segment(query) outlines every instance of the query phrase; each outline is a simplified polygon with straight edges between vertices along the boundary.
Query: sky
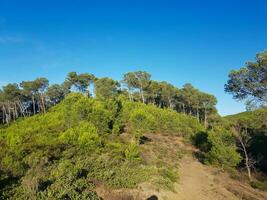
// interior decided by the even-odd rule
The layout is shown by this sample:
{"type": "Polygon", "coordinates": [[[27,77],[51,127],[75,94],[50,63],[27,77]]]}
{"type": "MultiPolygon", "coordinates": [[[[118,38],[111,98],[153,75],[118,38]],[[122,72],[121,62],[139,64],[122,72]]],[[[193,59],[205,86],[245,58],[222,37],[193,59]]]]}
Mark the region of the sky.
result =
{"type": "Polygon", "coordinates": [[[191,83],[198,89],[215,95],[219,101],[217,107],[221,116],[245,111],[244,103],[233,100],[231,95],[224,93],[224,85],[227,81],[229,71],[243,66],[246,61],[254,60],[257,53],[267,49],[267,0],[203,0],[199,1],[185,0],[88,0],[47,0],[43,1],[29,0],[0,0],[0,86],[11,83],[34,79],[38,77],[47,77],[51,83],[59,83],[63,81],[67,73],[71,71],[92,73],[99,77],[110,77],[120,81],[124,72],[139,70],[144,70],[149,72],[154,80],[167,81],[180,88],[186,83],[191,83]]]}

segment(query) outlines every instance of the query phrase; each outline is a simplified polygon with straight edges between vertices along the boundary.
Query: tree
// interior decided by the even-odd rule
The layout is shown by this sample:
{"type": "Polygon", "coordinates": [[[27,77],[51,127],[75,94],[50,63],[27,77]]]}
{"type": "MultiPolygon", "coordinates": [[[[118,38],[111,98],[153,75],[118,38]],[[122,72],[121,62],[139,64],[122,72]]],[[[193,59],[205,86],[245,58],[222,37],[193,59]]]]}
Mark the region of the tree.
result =
{"type": "Polygon", "coordinates": [[[246,65],[238,70],[232,70],[229,75],[229,79],[225,87],[225,92],[232,94],[235,99],[240,100],[247,100],[248,105],[253,104],[259,106],[263,106],[267,104],[267,51],[257,54],[255,62],[247,62],[246,65]]]}
{"type": "Polygon", "coordinates": [[[203,109],[204,120],[204,124],[207,129],[208,122],[207,120],[208,114],[212,113],[212,111],[216,110],[215,105],[217,104],[217,100],[215,96],[208,94],[204,93],[200,93],[199,98],[198,98],[201,105],[202,111],[203,109]]]}
{"type": "Polygon", "coordinates": [[[130,72],[125,74],[124,73],[122,83],[126,85],[128,92],[129,100],[132,101],[133,101],[133,91],[136,86],[135,77],[134,73],[132,72],[130,72]]]}
{"type": "Polygon", "coordinates": [[[250,139],[247,134],[242,134],[240,129],[235,129],[233,132],[239,143],[240,147],[239,147],[243,153],[244,155],[245,164],[247,171],[249,179],[250,181],[251,179],[251,168],[253,165],[253,163],[251,157],[249,155],[247,150],[249,141],[250,139]]]}
{"type": "Polygon", "coordinates": [[[171,109],[175,109],[173,108],[175,107],[174,100],[176,93],[177,88],[176,88],[172,85],[164,81],[160,83],[161,91],[161,99],[164,103],[168,107],[171,109]]]}
{"type": "Polygon", "coordinates": [[[149,85],[148,86],[146,90],[146,98],[148,102],[158,106],[161,106],[161,100],[162,88],[159,82],[152,80],[151,80],[149,85]]]}
{"type": "Polygon", "coordinates": [[[129,95],[130,100],[132,100],[131,94],[133,89],[138,89],[140,93],[140,97],[141,97],[143,103],[147,102],[146,101],[145,99],[144,90],[149,86],[151,75],[148,73],[144,71],[138,71],[134,72],[129,72],[125,74],[124,75],[123,83],[125,83],[126,84],[128,89],[129,95]]]}
{"type": "Polygon", "coordinates": [[[49,83],[48,79],[44,78],[38,78],[33,81],[34,85],[36,88],[38,94],[39,94],[41,102],[40,105],[41,108],[44,113],[46,112],[46,104],[44,94],[49,85],[49,83]]]}
{"type": "Polygon", "coordinates": [[[50,86],[49,86],[47,90],[46,95],[48,98],[49,102],[53,105],[55,105],[63,100],[65,96],[65,90],[64,85],[54,84],[50,86]]]}
{"type": "Polygon", "coordinates": [[[13,116],[14,121],[19,115],[18,113],[17,100],[18,102],[21,96],[21,92],[17,84],[7,84],[7,85],[3,87],[2,98],[3,103],[2,107],[3,113],[3,121],[5,121],[8,125],[13,116]]]}
{"type": "Polygon", "coordinates": [[[78,86],[79,90],[83,92],[83,93],[87,93],[88,97],[90,97],[90,88],[89,90],[90,85],[94,82],[95,78],[96,77],[92,74],[87,73],[83,73],[79,75],[78,78],[78,86]]]}
{"type": "Polygon", "coordinates": [[[70,90],[73,85],[78,91],[79,91],[83,93],[87,93],[88,97],[90,96],[90,92],[89,87],[93,82],[95,80],[95,76],[93,74],[85,73],[79,74],[79,75],[75,72],[70,72],[67,77],[65,81],[65,86],[67,86],[70,90]]]}
{"type": "Polygon", "coordinates": [[[250,181],[252,180],[252,176],[251,173],[253,168],[263,159],[263,155],[261,154],[256,155],[258,156],[253,156],[251,152],[250,151],[251,147],[251,143],[252,143],[254,138],[248,130],[247,125],[245,121],[239,119],[236,123],[237,124],[232,125],[232,131],[237,141],[237,146],[241,152],[244,162],[248,177],[250,181]]]}
{"type": "Polygon", "coordinates": [[[195,104],[196,99],[197,101],[197,96],[198,90],[191,85],[193,84],[187,83],[183,86],[183,87],[181,91],[181,97],[187,108],[187,111],[189,115],[192,115],[193,113],[193,108],[195,104]]]}
{"type": "Polygon", "coordinates": [[[46,108],[45,101],[44,93],[47,88],[49,84],[49,83],[48,79],[41,77],[42,78],[38,78],[32,81],[24,81],[19,85],[21,86],[23,90],[22,91],[25,96],[31,98],[33,110],[33,114],[36,114],[36,103],[38,106],[38,111],[40,111],[40,107],[43,112],[46,112],[46,108]],[[38,102],[38,97],[41,100],[39,101],[38,102]]]}
{"type": "Polygon", "coordinates": [[[100,78],[95,81],[95,93],[97,98],[102,99],[114,98],[118,93],[118,87],[120,86],[118,82],[110,78],[104,77],[106,78],[100,78]]]}
{"type": "Polygon", "coordinates": [[[24,81],[20,83],[20,87],[21,86],[23,90],[22,91],[25,96],[29,98],[31,98],[32,104],[33,114],[36,114],[36,95],[38,90],[35,86],[33,81],[24,81]]]}

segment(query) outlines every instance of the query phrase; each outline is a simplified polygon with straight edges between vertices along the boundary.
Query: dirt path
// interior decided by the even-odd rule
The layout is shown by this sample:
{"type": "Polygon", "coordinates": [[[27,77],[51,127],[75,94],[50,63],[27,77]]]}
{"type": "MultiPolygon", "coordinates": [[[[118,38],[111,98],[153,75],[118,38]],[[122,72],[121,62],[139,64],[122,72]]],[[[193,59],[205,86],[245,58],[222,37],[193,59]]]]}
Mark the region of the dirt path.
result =
{"type": "Polygon", "coordinates": [[[213,175],[211,171],[205,166],[196,160],[189,156],[187,156],[181,161],[180,176],[180,183],[177,187],[177,193],[173,199],[180,200],[220,200],[224,199],[231,200],[237,200],[238,198],[226,189],[216,181],[215,175],[213,175]]]}
{"type": "Polygon", "coordinates": [[[178,146],[187,152],[180,161],[179,174],[179,180],[174,187],[174,191],[166,191],[148,183],[145,183],[139,186],[138,189],[130,190],[109,190],[106,188],[98,188],[98,194],[102,194],[101,196],[106,200],[267,200],[267,194],[253,189],[248,185],[235,180],[231,179],[228,174],[220,172],[218,169],[200,163],[192,154],[192,152],[198,151],[189,144],[184,143],[178,138],[173,138],[168,141],[162,140],[162,136],[158,136],[153,141],[162,142],[169,144],[173,143],[175,147],[178,146]],[[148,198],[156,195],[157,198],[148,198]]]}
{"type": "Polygon", "coordinates": [[[197,160],[190,155],[186,155],[181,161],[180,172],[180,179],[179,183],[175,185],[175,192],[160,191],[156,194],[159,200],[241,200],[267,200],[267,195],[253,189],[249,186],[241,183],[237,181],[230,179],[226,174],[220,173],[216,169],[202,164],[197,160]]]}

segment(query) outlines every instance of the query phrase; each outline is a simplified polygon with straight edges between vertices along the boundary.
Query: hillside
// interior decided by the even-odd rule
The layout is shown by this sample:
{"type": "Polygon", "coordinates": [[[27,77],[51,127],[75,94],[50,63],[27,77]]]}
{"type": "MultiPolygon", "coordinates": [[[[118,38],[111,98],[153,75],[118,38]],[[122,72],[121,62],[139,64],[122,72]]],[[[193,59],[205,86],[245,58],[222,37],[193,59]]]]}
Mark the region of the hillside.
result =
{"type": "Polygon", "coordinates": [[[200,163],[194,156],[198,151],[189,142],[195,135],[204,131],[204,127],[195,118],[167,109],[162,109],[152,105],[147,105],[136,102],[131,102],[122,98],[103,100],[92,99],[77,93],[71,93],[60,103],[52,108],[45,114],[40,114],[24,119],[19,119],[10,125],[0,129],[0,168],[1,172],[0,181],[0,199],[102,199],[106,200],[135,199],[153,199],[153,194],[159,199],[174,200],[181,199],[221,199],[227,197],[227,199],[239,199],[240,195],[250,199],[264,199],[264,194],[256,191],[246,184],[245,185],[233,180],[216,168],[209,167],[200,163]],[[234,185],[230,188],[224,183],[234,185]]]}
{"type": "MultiPolygon", "coordinates": [[[[169,149],[167,153],[161,150],[163,154],[159,155],[161,159],[168,159],[172,154],[170,149],[179,149],[180,154],[179,157],[178,171],[179,177],[178,181],[174,184],[172,189],[160,188],[150,183],[143,183],[139,185],[137,189],[113,189],[102,186],[96,188],[97,192],[105,199],[110,200],[167,200],[220,200],[224,199],[231,200],[237,200],[241,199],[248,200],[265,200],[267,196],[267,193],[260,192],[259,190],[253,189],[250,185],[239,180],[234,180],[229,174],[222,170],[211,166],[204,165],[195,158],[194,154],[199,151],[182,138],[181,137],[158,134],[146,134],[146,137],[151,138],[150,142],[143,145],[144,149],[156,150],[155,147],[163,149],[169,149]]],[[[142,152],[144,157],[151,156],[151,151],[142,152]]],[[[176,159],[172,158],[168,161],[171,162],[176,159]]]]}
{"type": "Polygon", "coordinates": [[[258,109],[254,111],[250,111],[241,113],[235,115],[227,116],[225,117],[226,121],[232,125],[239,126],[242,130],[243,128],[249,140],[248,149],[248,150],[254,157],[261,156],[261,157],[259,161],[256,166],[256,167],[262,171],[267,172],[267,145],[266,147],[267,141],[267,107],[259,109],[258,109]]]}
{"type": "Polygon", "coordinates": [[[168,145],[161,147],[155,146],[148,150],[153,154],[143,157],[145,150],[142,145],[151,140],[143,135],[149,133],[163,133],[169,135],[183,136],[187,137],[205,129],[194,118],[166,109],[161,109],[154,106],[117,99],[104,101],[88,98],[81,94],[72,93],[61,103],[50,109],[48,113],[36,115],[25,119],[19,119],[8,127],[1,129],[0,165],[1,173],[1,197],[12,199],[100,199],[95,192],[95,187],[100,184],[113,188],[134,188],[144,182],[150,182],[161,188],[172,190],[178,178],[177,168],[181,153],[175,147],[170,149],[168,145]],[[164,158],[165,154],[170,151],[168,157],[164,158]]]}
{"type": "Polygon", "coordinates": [[[254,111],[249,111],[240,113],[233,115],[226,116],[225,119],[226,119],[231,122],[238,123],[246,124],[246,125],[248,128],[267,130],[267,107],[263,108],[261,108],[254,111]]]}

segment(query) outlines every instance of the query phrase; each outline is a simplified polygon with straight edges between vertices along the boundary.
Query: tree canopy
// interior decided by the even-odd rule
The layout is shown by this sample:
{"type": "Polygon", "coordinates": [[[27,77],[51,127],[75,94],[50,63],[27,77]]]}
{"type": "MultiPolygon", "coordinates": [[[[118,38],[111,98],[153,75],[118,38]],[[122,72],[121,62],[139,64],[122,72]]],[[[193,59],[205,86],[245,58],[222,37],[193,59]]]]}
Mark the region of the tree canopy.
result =
{"type": "Polygon", "coordinates": [[[225,87],[225,91],[233,95],[234,98],[238,100],[246,100],[246,104],[250,107],[257,107],[267,105],[267,51],[265,51],[256,55],[256,62],[247,62],[246,65],[238,70],[232,70],[229,75],[229,79],[225,87]]]}
{"type": "Polygon", "coordinates": [[[151,75],[147,72],[143,71],[127,72],[123,76],[123,80],[119,82],[108,77],[98,78],[90,73],[83,73],[79,74],[75,72],[70,72],[63,83],[50,85],[48,79],[42,77],[29,81],[23,81],[19,84],[9,84],[4,86],[0,94],[1,107],[0,108],[0,119],[2,123],[6,123],[8,124],[19,117],[24,117],[40,113],[45,113],[47,109],[61,102],[68,93],[73,92],[80,92],[87,96],[92,98],[95,97],[102,100],[112,99],[121,96],[123,96],[131,101],[135,101],[155,105],[161,108],[167,108],[192,116],[196,117],[199,121],[208,126],[208,122],[212,121],[217,112],[215,106],[217,102],[216,98],[212,95],[200,91],[190,84],[185,84],[182,88],[178,88],[170,83],[163,81],[156,81],[151,79],[151,75]]]}

